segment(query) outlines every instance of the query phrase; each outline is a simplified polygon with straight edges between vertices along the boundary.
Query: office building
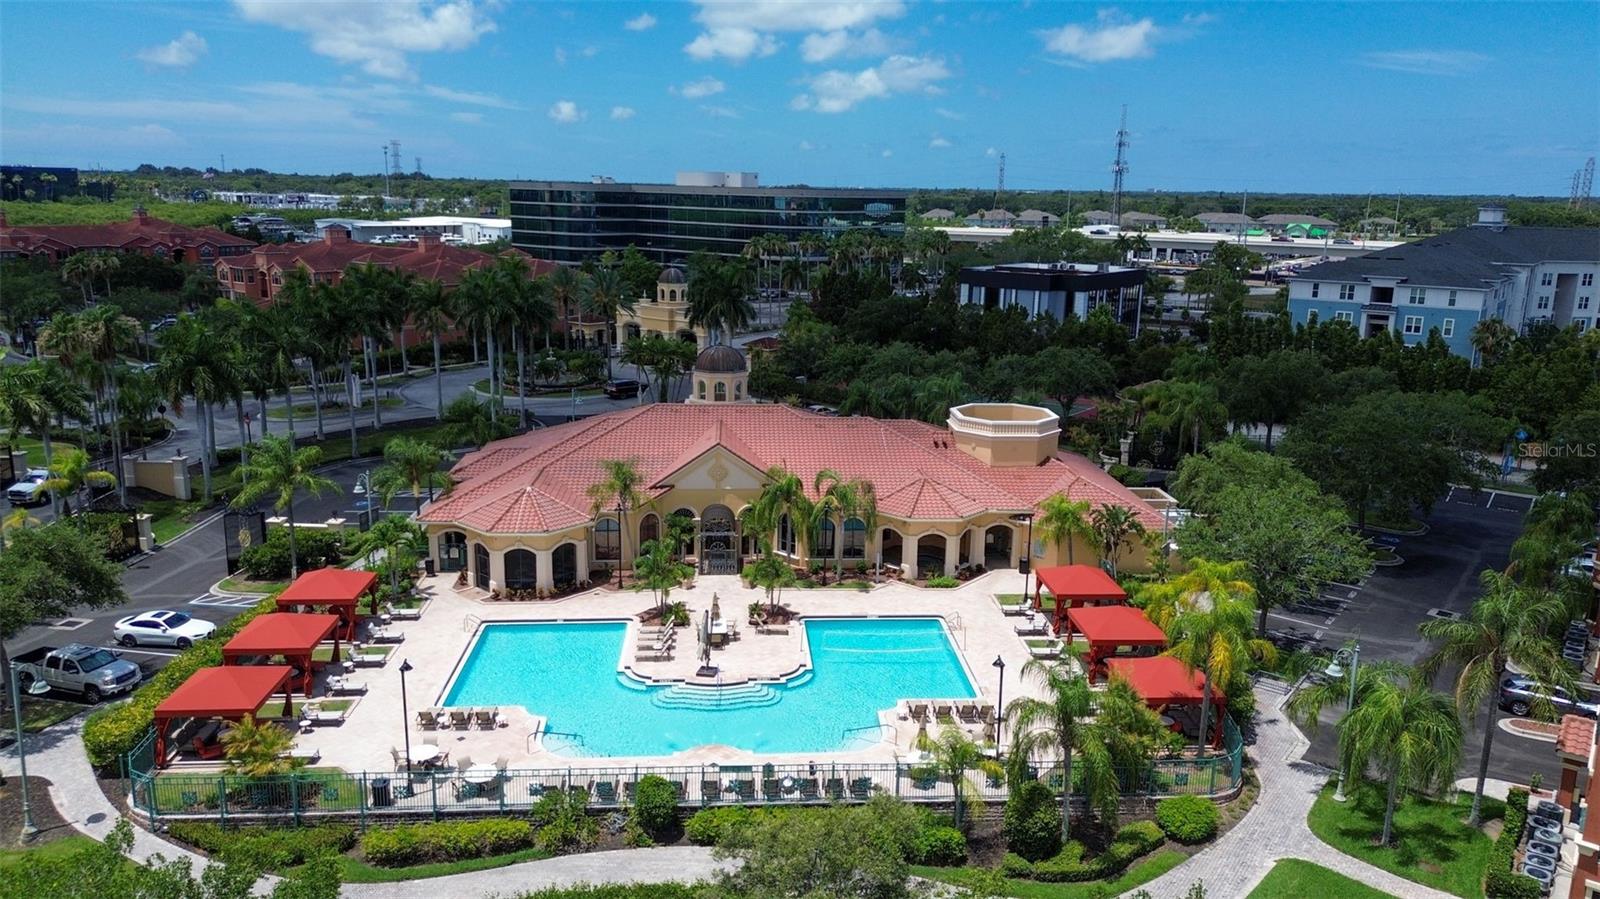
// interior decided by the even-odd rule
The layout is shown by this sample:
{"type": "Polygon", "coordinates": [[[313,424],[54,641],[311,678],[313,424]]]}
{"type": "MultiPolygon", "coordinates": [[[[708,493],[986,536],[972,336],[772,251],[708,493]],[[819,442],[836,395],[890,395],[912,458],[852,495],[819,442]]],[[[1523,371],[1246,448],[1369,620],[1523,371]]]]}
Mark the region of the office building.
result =
{"type": "Polygon", "coordinates": [[[756,173],[681,172],[673,184],[622,183],[603,178],[585,182],[515,181],[509,186],[513,245],[535,256],[569,264],[594,259],[607,250],[621,251],[632,244],[658,263],[679,262],[701,251],[730,257],[741,253],[749,240],[772,232],[796,242],[808,236],[828,237],[853,229],[866,228],[894,234],[903,233],[908,191],[885,189],[843,189],[803,187],[759,187],[756,173]]]}
{"type": "Polygon", "coordinates": [[[1060,262],[1056,263],[1020,263],[962,268],[958,274],[958,301],[964,305],[980,305],[986,308],[1022,307],[1033,317],[1049,314],[1061,322],[1070,317],[1083,318],[1098,307],[1109,306],[1119,322],[1137,331],[1139,310],[1146,273],[1141,269],[1107,265],[1060,262]]]}

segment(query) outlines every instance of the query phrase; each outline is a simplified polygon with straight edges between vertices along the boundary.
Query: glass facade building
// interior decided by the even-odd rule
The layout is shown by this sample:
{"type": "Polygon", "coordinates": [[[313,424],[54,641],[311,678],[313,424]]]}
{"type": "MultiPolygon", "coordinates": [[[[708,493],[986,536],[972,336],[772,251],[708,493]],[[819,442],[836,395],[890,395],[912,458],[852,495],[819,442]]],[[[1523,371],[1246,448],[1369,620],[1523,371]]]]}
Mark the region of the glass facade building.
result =
{"type": "Polygon", "coordinates": [[[739,254],[751,238],[772,232],[795,240],[808,233],[828,236],[863,227],[894,234],[904,232],[905,207],[910,191],[883,189],[833,189],[798,187],[745,188],[592,182],[521,181],[509,185],[513,245],[539,258],[574,264],[633,244],[657,263],[677,262],[702,251],[729,256],[739,254]]]}

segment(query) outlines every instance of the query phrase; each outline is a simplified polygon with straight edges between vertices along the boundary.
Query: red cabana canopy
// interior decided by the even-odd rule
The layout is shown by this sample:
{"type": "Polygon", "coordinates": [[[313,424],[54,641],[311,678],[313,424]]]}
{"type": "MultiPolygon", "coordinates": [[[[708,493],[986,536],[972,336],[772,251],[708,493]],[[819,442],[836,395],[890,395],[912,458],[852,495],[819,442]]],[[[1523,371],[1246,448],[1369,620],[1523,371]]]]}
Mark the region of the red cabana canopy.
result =
{"type": "Polygon", "coordinates": [[[281,689],[285,693],[286,712],[290,711],[291,691],[287,684],[293,670],[288,666],[213,667],[198,670],[155,708],[154,715],[157,736],[155,755],[159,766],[166,765],[166,737],[172,720],[182,718],[216,717],[235,721],[252,714],[281,689]]]}
{"type": "MultiPolygon", "coordinates": [[[[1127,602],[1127,594],[1114,579],[1098,566],[1075,564],[1040,568],[1037,573],[1040,587],[1050,592],[1055,599],[1054,618],[1055,627],[1058,633],[1067,608],[1114,603],[1120,604],[1127,602]]],[[[1036,593],[1034,607],[1039,608],[1039,599],[1036,593]]]]}
{"type": "Polygon", "coordinates": [[[281,655],[299,663],[303,691],[309,698],[312,688],[312,656],[317,646],[331,636],[334,641],[333,661],[339,661],[338,629],[343,619],[335,614],[289,613],[269,613],[254,618],[223,647],[224,665],[242,664],[244,658],[258,656],[269,657],[281,655]]]}
{"type": "Polygon", "coordinates": [[[1101,659],[1120,646],[1143,647],[1164,647],[1167,642],[1166,634],[1145,616],[1142,610],[1127,605],[1091,606],[1066,610],[1068,643],[1074,642],[1074,633],[1081,633],[1090,645],[1087,661],[1088,673],[1092,680],[1101,668],[1101,659]]]}
{"type": "Polygon", "coordinates": [[[336,610],[344,621],[344,638],[351,641],[355,638],[356,623],[359,619],[358,604],[362,596],[376,588],[378,576],[373,572],[328,567],[303,573],[277,597],[277,606],[281,609],[302,606],[327,606],[336,610]]]}
{"type": "MultiPolygon", "coordinates": [[[[1108,678],[1121,678],[1126,680],[1149,706],[1159,709],[1173,705],[1201,705],[1205,694],[1205,678],[1199,671],[1190,669],[1177,659],[1169,656],[1113,658],[1105,661],[1108,678]]],[[[1220,742],[1223,710],[1227,702],[1216,685],[1212,683],[1209,696],[1213,707],[1211,721],[1216,741],[1220,742]]]]}

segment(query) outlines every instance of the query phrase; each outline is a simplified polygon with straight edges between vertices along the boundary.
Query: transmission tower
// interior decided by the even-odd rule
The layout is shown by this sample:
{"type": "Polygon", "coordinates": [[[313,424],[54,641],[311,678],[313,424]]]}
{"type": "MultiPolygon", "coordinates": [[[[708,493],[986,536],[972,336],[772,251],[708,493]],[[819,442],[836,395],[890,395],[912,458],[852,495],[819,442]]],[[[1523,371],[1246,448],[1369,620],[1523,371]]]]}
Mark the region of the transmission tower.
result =
{"type": "Polygon", "coordinates": [[[1595,157],[1589,157],[1583,167],[1574,173],[1571,200],[1570,205],[1574,208],[1582,208],[1587,204],[1591,196],[1595,165],[1595,157]]]}
{"type": "Polygon", "coordinates": [[[1005,176],[1006,156],[1003,152],[999,154],[997,176],[997,185],[992,208],[999,208],[1000,200],[1000,196],[1004,189],[1005,183],[1005,176]]]}
{"type": "Polygon", "coordinates": [[[415,159],[415,174],[420,175],[422,174],[421,156],[417,156],[415,159]]]}
{"type": "Polygon", "coordinates": [[[1113,217],[1120,225],[1121,213],[1121,204],[1124,182],[1124,176],[1128,169],[1126,158],[1126,151],[1128,144],[1128,133],[1126,127],[1126,105],[1122,105],[1121,123],[1117,133],[1116,148],[1116,156],[1113,168],[1114,181],[1113,186],[1113,217]]]}

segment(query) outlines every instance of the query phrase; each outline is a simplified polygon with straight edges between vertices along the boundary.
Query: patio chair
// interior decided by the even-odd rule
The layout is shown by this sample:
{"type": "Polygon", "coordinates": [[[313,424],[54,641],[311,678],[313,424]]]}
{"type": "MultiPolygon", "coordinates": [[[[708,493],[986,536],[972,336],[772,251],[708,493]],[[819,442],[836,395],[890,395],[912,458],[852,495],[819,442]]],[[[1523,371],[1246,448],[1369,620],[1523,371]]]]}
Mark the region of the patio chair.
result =
{"type": "Polygon", "coordinates": [[[909,704],[909,711],[911,719],[917,721],[925,720],[928,710],[928,703],[923,702],[909,704]]]}
{"type": "Polygon", "coordinates": [[[809,800],[813,801],[820,798],[818,779],[808,777],[799,779],[798,784],[799,792],[802,800],[809,800]]]}
{"type": "Polygon", "coordinates": [[[948,724],[953,722],[953,705],[950,703],[936,703],[933,710],[935,720],[941,724],[948,724]]]}
{"type": "Polygon", "coordinates": [[[670,781],[674,790],[676,800],[681,803],[685,800],[687,793],[687,782],[680,780],[670,781]]]}
{"type": "Polygon", "coordinates": [[[479,793],[479,789],[478,785],[462,780],[454,780],[452,784],[453,796],[456,801],[463,801],[472,799],[477,797],[479,793]]]}
{"type": "Polygon", "coordinates": [[[964,723],[971,724],[977,723],[979,719],[978,707],[976,703],[959,703],[956,708],[957,717],[964,723]]]}
{"type": "Polygon", "coordinates": [[[729,791],[734,792],[740,801],[745,802],[752,802],[755,798],[755,781],[752,779],[737,779],[730,782],[729,791]]]}
{"type": "Polygon", "coordinates": [[[656,651],[641,651],[636,653],[635,658],[635,662],[644,662],[648,661],[652,662],[667,661],[671,660],[671,655],[670,651],[664,649],[656,651]]]}
{"type": "Polygon", "coordinates": [[[503,775],[507,768],[509,763],[509,758],[505,756],[498,756],[494,762],[494,768],[503,775]]]}
{"type": "Polygon", "coordinates": [[[824,792],[829,800],[841,800],[845,794],[845,785],[843,779],[836,777],[829,777],[824,784],[824,792]]]}
{"type": "Polygon", "coordinates": [[[762,791],[764,799],[770,802],[781,800],[783,796],[781,781],[776,778],[764,778],[762,782],[762,791]]]}
{"type": "Polygon", "coordinates": [[[702,780],[700,787],[702,799],[706,802],[715,802],[720,800],[721,795],[723,788],[719,780],[702,780]]]}
{"type": "Polygon", "coordinates": [[[422,612],[421,606],[406,608],[401,607],[395,608],[391,608],[390,613],[393,620],[419,620],[422,612]]]}
{"type": "Polygon", "coordinates": [[[986,724],[993,723],[996,719],[996,709],[994,705],[986,702],[979,704],[978,708],[979,714],[979,719],[986,724]]]}
{"type": "Polygon", "coordinates": [[[392,762],[393,770],[398,771],[404,770],[407,766],[406,764],[408,760],[400,749],[391,747],[390,752],[392,762]]]}
{"type": "Polygon", "coordinates": [[[852,799],[865,800],[869,798],[872,790],[873,782],[870,777],[858,777],[850,780],[849,791],[852,799]]]}
{"type": "Polygon", "coordinates": [[[474,764],[473,759],[469,756],[462,756],[456,763],[456,768],[459,774],[465,774],[474,764]]]}
{"type": "Polygon", "coordinates": [[[442,726],[440,718],[443,713],[438,709],[422,709],[417,712],[418,725],[425,730],[435,730],[442,726]]]}
{"type": "Polygon", "coordinates": [[[497,709],[492,707],[473,709],[473,717],[478,726],[483,729],[494,729],[498,723],[499,714],[497,709]]]}
{"type": "Polygon", "coordinates": [[[465,730],[470,728],[471,722],[470,709],[464,709],[456,708],[449,710],[449,718],[452,728],[458,730],[465,730]]]}
{"type": "Polygon", "coordinates": [[[327,689],[330,694],[335,695],[365,694],[369,688],[364,681],[352,681],[343,675],[333,675],[328,679],[327,689]]]}
{"type": "Polygon", "coordinates": [[[621,782],[623,799],[626,803],[631,805],[635,800],[636,783],[630,780],[625,780],[621,782]]]}
{"type": "Polygon", "coordinates": [[[194,738],[193,747],[196,753],[202,760],[213,760],[224,757],[226,747],[220,742],[205,743],[199,735],[194,738]]]}
{"type": "Polygon", "coordinates": [[[387,660],[387,655],[367,654],[362,654],[359,653],[351,655],[350,660],[353,665],[359,667],[381,667],[385,665],[387,660]]]}
{"type": "Polygon", "coordinates": [[[617,805],[616,781],[595,781],[592,785],[592,791],[599,803],[609,805],[617,805]]]}

